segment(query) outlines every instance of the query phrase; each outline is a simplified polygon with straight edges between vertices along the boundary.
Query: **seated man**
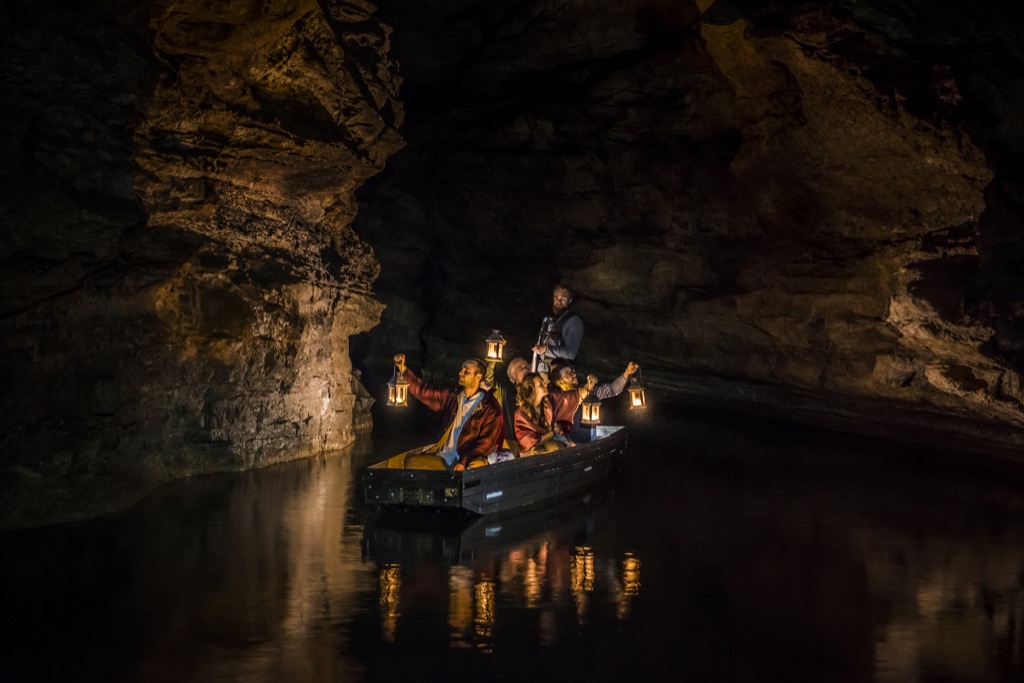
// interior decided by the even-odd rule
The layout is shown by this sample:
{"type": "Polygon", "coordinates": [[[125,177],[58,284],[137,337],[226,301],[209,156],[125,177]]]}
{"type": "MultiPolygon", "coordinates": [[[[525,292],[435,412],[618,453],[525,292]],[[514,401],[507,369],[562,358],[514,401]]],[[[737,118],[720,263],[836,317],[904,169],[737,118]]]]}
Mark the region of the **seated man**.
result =
{"type": "Polygon", "coordinates": [[[586,386],[579,387],[577,375],[574,369],[567,363],[555,360],[552,364],[551,376],[552,386],[549,391],[548,400],[556,423],[561,427],[564,434],[568,434],[574,425],[579,426],[579,404],[591,392],[599,399],[604,400],[621,394],[631,377],[640,367],[631,360],[623,373],[612,382],[598,385],[596,375],[588,375],[586,386]]]}
{"type": "Polygon", "coordinates": [[[481,387],[485,366],[481,360],[471,359],[464,362],[459,373],[459,390],[434,388],[428,386],[405,366],[405,355],[399,354],[393,357],[398,370],[409,384],[409,392],[430,409],[445,414],[445,428],[437,443],[419,453],[410,453],[406,458],[405,467],[412,469],[451,469],[458,470],[487,464],[487,456],[500,446],[504,431],[501,408],[492,393],[481,387]]]}
{"type": "Polygon", "coordinates": [[[590,375],[585,386],[579,387],[576,371],[568,363],[553,361],[549,375],[550,384],[548,394],[545,400],[552,416],[553,424],[557,425],[562,433],[568,435],[573,425],[574,416],[583,400],[597,384],[597,376],[590,375]]]}

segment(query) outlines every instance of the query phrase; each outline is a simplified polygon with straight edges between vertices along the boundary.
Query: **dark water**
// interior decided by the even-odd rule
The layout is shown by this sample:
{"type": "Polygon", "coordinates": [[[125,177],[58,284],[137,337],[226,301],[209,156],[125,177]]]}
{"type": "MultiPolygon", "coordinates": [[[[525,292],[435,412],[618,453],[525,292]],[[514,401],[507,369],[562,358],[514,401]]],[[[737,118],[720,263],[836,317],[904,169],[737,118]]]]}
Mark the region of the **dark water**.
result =
{"type": "Polygon", "coordinates": [[[363,506],[357,480],[365,464],[417,441],[400,423],[384,424],[351,451],[240,475],[203,477],[177,483],[123,514],[89,523],[0,535],[0,601],[4,621],[0,681],[649,681],[1024,681],[1024,482],[1019,474],[984,472],[931,462],[932,453],[770,422],[675,409],[630,425],[629,461],[622,477],[588,497],[522,516],[457,525],[438,517],[385,519],[363,506]]]}

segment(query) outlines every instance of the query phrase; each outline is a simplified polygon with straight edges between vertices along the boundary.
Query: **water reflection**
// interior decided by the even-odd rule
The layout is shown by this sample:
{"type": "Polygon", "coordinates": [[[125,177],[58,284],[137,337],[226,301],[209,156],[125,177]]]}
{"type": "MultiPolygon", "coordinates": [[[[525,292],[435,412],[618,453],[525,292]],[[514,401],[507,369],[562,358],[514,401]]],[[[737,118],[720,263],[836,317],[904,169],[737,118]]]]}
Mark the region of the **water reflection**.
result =
{"type": "MultiPolygon", "coordinates": [[[[538,612],[537,645],[548,646],[556,645],[559,639],[551,616],[571,601],[579,624],[586,625],[589,600],[597,581],[594,552],[589,548],[564,546],[547,539],[536,543],[517,546],[486,563],[486,567],[450,566],[448,573],[448,599],[447,614],[449,646],[455,648],[471,648],[483,653],[492,653],[498,601],[506,609],[520,608],[538,612]]],[[[627,553],[620,563],[611,558],[603,564],[607,571],[602,574],[616,607],[616,617],[621,620],[628,618],[632,601],[640,592],[639,570],[640,560],[632,553],[627,553]]],[[[415,569],[404,570],[400,564],[383,564],[379,572],[382,639],[393,643],[402,613],[400,597],[404,571],[415,573],[415,569]]]]}
{"type": "Polygon", "coordinates": [[[680,678],[705,681],[1024,681],[1024,484],[1018,479],[973,475],[912,463],[900,465],[907,453],[811,431],[780,434],[750,423],[725,425],[696,417],[677,420],[665,443],[642,431],[632,436],[626,476],[586,497],[511,517],[470,520],[380,514],[363,506],[357,477],[376,452],[401,450],[371,442],[347,453],[239,475],[207,477],[181,482],[124,514],[87,524],[0,535],[0,601],[5,613],[0,680],[205,681],[365,681],[474,679],[558,681],[680,678]]]}
{"type": "Polygon", "coordinates": [[[367,583],[357,537],[349,541],[345,520],[351,496],[351,455],[344,454],[240,475],[201,477],[179,483],[126,513],[91,523],[4,535],[0,547],[0,574],[5,578],[2,601],[17,630],[6,640],[18,645],[0,666],[0,680],[218,680],[277,681],[284,670],[292,680],[332,680],[332,675],[353,676],[363,669],[357,660],[340,655],[325,633],[352,608],[367,583]]]}
{"type": "Polygon", "coordinates": [[[492,655],[510,624],[515,624],[517,646],[557,647],[561,642],[578,637],[578,627],[588,625],[595,603],[614,606],[617,620],[628,619],[631,603],[640,593],[640,560],[637,553],[603,554],[589,545],[575,542],[590,535],[596,514],[604,507],[607,489],[553,506],[501,518],[468,519],[424,513],[378,514],[370,519],[364,531],[364,552],[368,561],[377,563],[382,639],[393,644],[405,634],[412,639],[420,638],[424,629],[434,632],[442,618],[447,625],[447,647],[456,650],[470,650],[480,655],[492,655]],[[447,589],[443,615],[439,598],[442,579],[447,589]]]}

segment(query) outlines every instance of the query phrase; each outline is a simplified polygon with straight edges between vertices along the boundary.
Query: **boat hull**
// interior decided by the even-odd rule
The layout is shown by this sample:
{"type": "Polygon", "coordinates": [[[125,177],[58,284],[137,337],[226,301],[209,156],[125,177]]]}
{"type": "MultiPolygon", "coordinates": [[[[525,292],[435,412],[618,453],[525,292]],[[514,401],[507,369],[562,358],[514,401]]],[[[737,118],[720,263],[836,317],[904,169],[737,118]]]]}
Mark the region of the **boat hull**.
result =
{"type": "Polygon", "coordinates": [[[527,507],[546,501],[563,498],[592,487],[611,476],[621,468],[627,441],[626,428],[619,426],[602,426],[572,434],[578,446],[549,453],[507,461],[459,472],[443,470],[406,470],[401,467],[404,453],[368,467],[364,480],[365,502],[382,506],[421,507],[467,511],[479,515],[493,514],[527,507]]]}

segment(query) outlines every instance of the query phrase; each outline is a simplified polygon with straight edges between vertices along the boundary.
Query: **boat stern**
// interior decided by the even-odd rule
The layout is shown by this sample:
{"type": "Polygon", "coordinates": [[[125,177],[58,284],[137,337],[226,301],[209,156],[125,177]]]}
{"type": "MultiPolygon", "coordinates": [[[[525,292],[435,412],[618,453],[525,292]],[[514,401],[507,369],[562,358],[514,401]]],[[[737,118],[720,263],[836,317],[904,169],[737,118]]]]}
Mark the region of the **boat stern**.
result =
{"type": "Polygon", "coordinates": [[[363,483],[365,502],[376,505],[445,508],[459,509],[462,503],[462,473],[443,470],[419,470],[372,466],[367,469],[363,483]]]}

